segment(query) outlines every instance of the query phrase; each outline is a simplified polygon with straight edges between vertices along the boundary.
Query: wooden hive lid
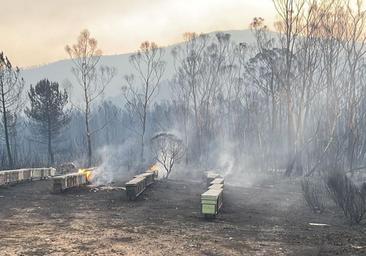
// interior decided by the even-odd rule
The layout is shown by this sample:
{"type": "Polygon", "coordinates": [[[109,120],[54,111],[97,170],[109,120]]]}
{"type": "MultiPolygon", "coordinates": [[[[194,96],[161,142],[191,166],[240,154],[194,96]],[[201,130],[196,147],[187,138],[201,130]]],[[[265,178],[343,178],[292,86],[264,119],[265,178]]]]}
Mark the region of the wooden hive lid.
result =
{"type": "Polygon", "coordinates": [[[144,180],[145,178],[146,177],[139,176],[137,177],[136,177],[126,183],[126,185],[135,185],[140,182],[144,180]]]}
{"type": "Polygon", "coordinates": [[[58,180],[65,179],[65,176],[55,176],[54,175],[53,180],[58,180]]]}
{"type": "Polygon", "coordinates": [[[212,184],[212,185],[207,188],[209,189],[221,189],[225,186],[222,184],[212,184]]]}
{"type": "Polygon", "coordinates": [[[158,172],[158,170],[146,170],[145,174],[146,173],[148,173],[157,174],[158,172]]]}
{"type": "Polygon", "coordinates": [[[207,172],[206,174],[207,178],[213,179],[218,178],[221,176],[217,173],[213,172],[207,172]]]}
{"type": "Polygon", "coordinates": [[[143,177],[153,176],[155,174],[151,172],[144,172],[146,173],[139,174],[134,176],[134,178],[143,177]]]}
{"type": "Polygon", "coordinates": [[[201,199],[212,200],[217,200],[217,199],[223,191],[223,189],[210,189],[202,194],[201,195],[201,199]]]}
{"type": "Polygon", "coordinates": [[[140,175],[144,177],[152,176],[155,174],[152,172],[146,172],[140,175]]]}
{"type": "Polygon", "coordinates": [[[68,174],[57,176],[52,177],[55,179],[63,179],[68,177],[79,176],[83,176],[83,174],[81,173],[68,173],[68,174]]]}
{"type": "Polygon", "coordinates": [[[212,184],[224,184],[224,179],[222,178],[218,178],[214,179],[211,183],[212,184]]]}

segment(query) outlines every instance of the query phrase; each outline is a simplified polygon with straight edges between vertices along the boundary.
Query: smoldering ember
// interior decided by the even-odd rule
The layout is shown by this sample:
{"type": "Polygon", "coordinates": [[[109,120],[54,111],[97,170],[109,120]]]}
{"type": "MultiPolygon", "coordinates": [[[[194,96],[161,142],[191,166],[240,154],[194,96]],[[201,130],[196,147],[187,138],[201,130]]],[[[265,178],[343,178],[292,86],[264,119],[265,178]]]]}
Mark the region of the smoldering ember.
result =
{"type": "Polygon", "coordinates": [[[0,224],[0,256],[52,255],[290,255],[366,255],[366,4],[364,0],[231,0],[83,1],[14,0],[0,2],[0,224]]]}

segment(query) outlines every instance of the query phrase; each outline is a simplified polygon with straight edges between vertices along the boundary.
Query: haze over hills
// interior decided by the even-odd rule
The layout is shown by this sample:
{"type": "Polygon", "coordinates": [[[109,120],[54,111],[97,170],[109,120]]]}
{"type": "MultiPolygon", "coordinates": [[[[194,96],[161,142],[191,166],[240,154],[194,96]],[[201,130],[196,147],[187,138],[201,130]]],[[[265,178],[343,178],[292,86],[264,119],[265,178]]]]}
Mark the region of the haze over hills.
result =
{"type": "MultiPolygon", "coordinates": [[[[73,102],[77,102],[82,100],[82,93],[71,72],[72,62],[70,59],[65,59],[42,66],[29,68],[22,71],[22,75],[26,83],[26,91],[32,83],[34,85],[40,80],[46,78],[52,81],[58,82],[59,84],[67,89],[73,102]]],[[[133,73],[133,71],[129,63],[129,56],[133,53],[125,53],[127,54],[110,55],[102,56],[100,60],[100,65],[114,66],[117,70],[117,74],[106,89],[104,97],[111,100],[115,103],[120,103],[122,98],[121,88],[124,82],[124,76],[133,73]]],[[[167,63],[162,85],[160,91],[158,99],[167,99],[171,94],[166,82],[171,78],[174,71],[173,62],[173,58],[171,54],[171,49],[183,43],[179,43],[170,46],[164,47],[165,51],[164,61],[167,63]]],[[[250,30],[234,30],[232,31],[222,31],[222,32],[231,34],[232,41],[237,42],[244,42],[250,44],[254,42],[254,38],[250,30]]],[[[216,34],[218,32],[211,32],[210,35],[216,34]]],[[[68,43],[74,43],[72,42],[66,42],[65,45],[68,43]]],[[[68,56],[65,52],[65,58],[68,56]]],[[[136,50],[139,46],[139,45],[136,46],[136,50]]],[[[102,45],[99,46],[103,49],[102,45]]]]}

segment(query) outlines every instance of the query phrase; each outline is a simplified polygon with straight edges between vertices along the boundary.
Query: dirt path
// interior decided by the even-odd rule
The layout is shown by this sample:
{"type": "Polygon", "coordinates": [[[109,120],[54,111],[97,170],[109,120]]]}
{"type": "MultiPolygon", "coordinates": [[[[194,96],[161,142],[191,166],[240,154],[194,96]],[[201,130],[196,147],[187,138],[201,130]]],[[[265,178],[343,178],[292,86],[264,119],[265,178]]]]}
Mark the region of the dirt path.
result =
{"type": "Polygon", "coordinates": [[[145,192],[142,198],[135,202],[127,201],[122,191],[104,191],[92,192],[88,189],[81,189],[57,195],[50,193],[50,181],[38,181],[0,189],[0,255],[366,255],[366,230],[364,226],[350,227],[339,213],[329,212],[322,215],[313,214],[303,205],[301,195],[296,182],[291,183],[263,184],[249,188],[243,188],[226,186],[224,194],[224,209],[215,221],[205,221],[200,214],[200,195],[204,190],[204,186],[198,183],[173,181],[156,184],[145,192]],[[330,224],[328,227],[309,226],[309,222],[330,224]]]}

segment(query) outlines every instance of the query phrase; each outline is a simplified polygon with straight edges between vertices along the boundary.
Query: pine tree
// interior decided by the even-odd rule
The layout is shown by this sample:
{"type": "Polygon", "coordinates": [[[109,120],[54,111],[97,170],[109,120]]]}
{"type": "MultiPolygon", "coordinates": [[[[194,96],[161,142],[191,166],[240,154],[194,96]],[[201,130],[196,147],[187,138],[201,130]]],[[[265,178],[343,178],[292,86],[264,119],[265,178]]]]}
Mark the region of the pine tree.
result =
{"type": "Polygon", "coordinates": [[[31,119],[31,123],[36,135],[39,135],[41,143],[47,144],[48,154],[48,164],[51,165],[54,163],[54,156],[53,145],[57,137],[61,134],[62,130],[70,121],[70,114],[68,110],[67,112],[68,95],[66,91],[60,91],[58,82],[51,82],[45,79],[38,82],[35,87],[31,86],[28,95],[30,102],[30,107],[27,107],[25,111],[26,115],[31,119]]]}

